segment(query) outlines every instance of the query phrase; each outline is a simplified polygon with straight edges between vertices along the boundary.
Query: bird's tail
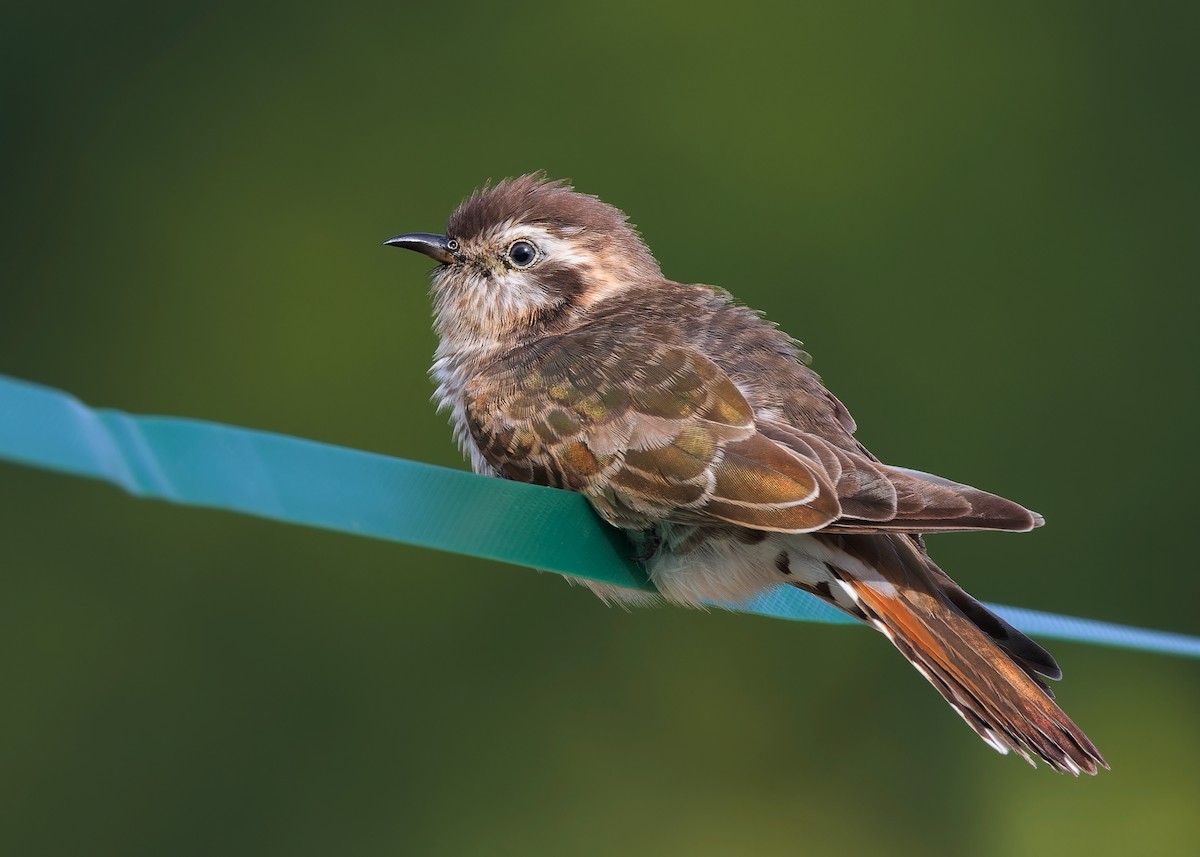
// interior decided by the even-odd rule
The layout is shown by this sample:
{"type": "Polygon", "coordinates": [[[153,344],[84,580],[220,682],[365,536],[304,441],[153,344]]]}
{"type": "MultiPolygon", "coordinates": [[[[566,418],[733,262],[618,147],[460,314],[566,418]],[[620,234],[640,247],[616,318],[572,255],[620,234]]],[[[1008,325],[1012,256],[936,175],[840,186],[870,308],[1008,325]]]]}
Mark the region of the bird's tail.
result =
{"type": "Polygon", "coordinates": [[[917,540],[904,535],[827,536],[832,561],[826,563],[840,591],[830,600],[882,632],[963,718],[991,746],[1003,755],[1013,750],[1032,764],[1036,756],[1060,772],[1096,774],[1097,766],[1109,766],[1081,729],[1058,707],[1043,679],[1061,679],[1061,671],[1047,652],[963,591],[929,560],[917,540]]]}

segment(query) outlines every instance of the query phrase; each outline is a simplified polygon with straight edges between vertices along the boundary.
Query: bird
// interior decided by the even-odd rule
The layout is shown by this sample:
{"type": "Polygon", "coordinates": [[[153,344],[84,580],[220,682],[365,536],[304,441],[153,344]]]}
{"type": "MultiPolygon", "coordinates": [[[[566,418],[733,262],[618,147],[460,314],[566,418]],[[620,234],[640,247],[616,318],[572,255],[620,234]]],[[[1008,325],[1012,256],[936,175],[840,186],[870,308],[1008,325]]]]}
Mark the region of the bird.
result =
{"type": "Polygon", "coordinates": [[[1026,532],[1044,524],[1043,517],[1005,498],[928,473],[883,463],[855,438],[856,423],[843,403],[824,387],[799,342],[718,287],[670,281],[626,214],[614,206],[539,172],[481,185],[453,210],[444,233],[410,232],[390,238],[384,244],[421,253],[437,263],[430,280],[437,345],[430,373],[440,409],[448,412],[456,440],[476,473],[583,493],[601,519],[625,531],[657,594],[581,580],[607,603],[635,606],[661,599],[680,606],[737,605],[777,585],[795,586],[880,632],[990,747],[1075,776],[1109,766],[1093,743],[1056,703],[1047,682],[1063,676],[1051,654],[954,583],[928,556],[926,534],[978,530],[1026,532]]]}

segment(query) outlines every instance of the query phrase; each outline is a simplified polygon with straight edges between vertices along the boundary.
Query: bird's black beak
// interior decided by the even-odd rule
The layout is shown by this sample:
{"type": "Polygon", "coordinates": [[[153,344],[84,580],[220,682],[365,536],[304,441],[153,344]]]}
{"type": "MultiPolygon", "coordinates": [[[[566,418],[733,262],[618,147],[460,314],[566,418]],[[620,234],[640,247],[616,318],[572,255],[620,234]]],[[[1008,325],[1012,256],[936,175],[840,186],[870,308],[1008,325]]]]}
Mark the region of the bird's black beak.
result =
{"type": "Polygon", "coordinates": [[[432,258],[442,264],[451,264],[459,260],[458,252],[458,242],[444,235],[437,234],[416,232],[399,235],[385,241],[384,245],[404,248],[416,251],[432,258]]]}

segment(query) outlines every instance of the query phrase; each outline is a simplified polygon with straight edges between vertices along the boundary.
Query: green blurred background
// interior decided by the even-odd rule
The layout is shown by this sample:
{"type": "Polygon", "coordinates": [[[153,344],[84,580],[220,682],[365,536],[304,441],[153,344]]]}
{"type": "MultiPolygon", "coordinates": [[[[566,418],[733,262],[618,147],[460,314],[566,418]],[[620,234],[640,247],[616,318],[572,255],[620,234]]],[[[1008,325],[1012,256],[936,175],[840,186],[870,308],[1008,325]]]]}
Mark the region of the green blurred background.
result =
{"type": "MultiPolygon", "coordinates": [[[[702,11],[691,4],[294,4],[112,2],[9,7],[1,36],[0,372],[65,388],[96,405],[217,420],[461,467],[425,374],[432,348],[424,260],[379,246],[398,231],[440,229],[454,204],[482,180],[543,168],[628,210],[672,278],[722,284],[806,341],[818,371],[858,417],[861,438],[887,461],[939,472],[1013,497],[1045,513],[1051,525],[1031,536],[938,536],[932,552],[969,590],[988,600],[1196,633],[1200,587],[1192,529],[1198,407],[1195,376],[1198,195],[1197,4],[741,4],[702,11]]],[[[1067,673],[1058,697],[1108,756],[1114,772],[1079,782],[993,755],[879,637],[864,630],[669,610],[613,611],[551,576],[376,542],[133,500],[107,487],[0,464],[0,854],[982,854],[1195,854],[1200,834],[1200,663],[1070,644],[1052,645],[1067,673]]]]}

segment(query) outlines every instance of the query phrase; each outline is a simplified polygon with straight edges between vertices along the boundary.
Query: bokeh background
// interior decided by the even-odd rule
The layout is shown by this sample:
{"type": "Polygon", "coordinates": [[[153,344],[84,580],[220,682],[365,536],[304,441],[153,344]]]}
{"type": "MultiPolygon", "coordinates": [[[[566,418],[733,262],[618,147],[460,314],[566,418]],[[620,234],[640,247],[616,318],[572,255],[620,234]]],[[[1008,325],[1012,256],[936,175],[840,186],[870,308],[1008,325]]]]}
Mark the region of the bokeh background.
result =
{"type": "MultiPolygon", "coordinates": [[[[935,536],[933,555],[970,590],[988,600],[1195,633],[1200,592],[1195,546],[1198,132],[1195,4],[741,4],[707,8],[685,3],[270,4],[113,2],[9,7],[0,34],[0,372],[64,388],[97,405],[223,421],[461,467],[425,374],[432,348],[424,260],[379,246],[398,231],[439,229],[458,200],[483,180],[543,168],[628,210],[673,278],[722,284],[804,340],[824,378],[859,418],[861,438],[885,460],[942,473],[1022,500],[1051,522],[1032,536],[935,536]]],[[[552,576],[377,542],[135,500],[99,485],[0,464],[0,852],[13,855],[364,854],[1192,854],[1200,840],[1200,663],[1063,643],[1052,646],[1068,674],[1058,696],[1113,762],[1113,773],[1079,782],[992,755],[879,637],[864,630],[665,609],[631,614],[609,609],[552,576]]]]}

